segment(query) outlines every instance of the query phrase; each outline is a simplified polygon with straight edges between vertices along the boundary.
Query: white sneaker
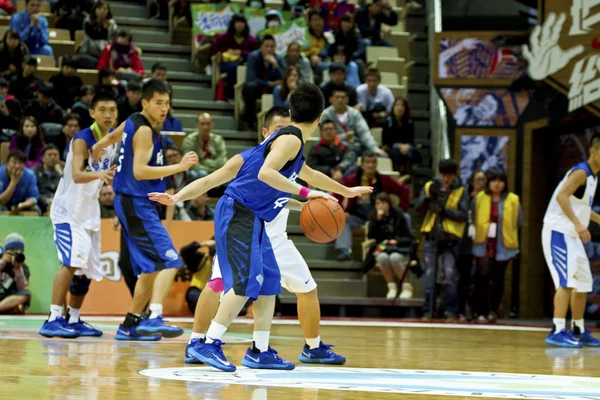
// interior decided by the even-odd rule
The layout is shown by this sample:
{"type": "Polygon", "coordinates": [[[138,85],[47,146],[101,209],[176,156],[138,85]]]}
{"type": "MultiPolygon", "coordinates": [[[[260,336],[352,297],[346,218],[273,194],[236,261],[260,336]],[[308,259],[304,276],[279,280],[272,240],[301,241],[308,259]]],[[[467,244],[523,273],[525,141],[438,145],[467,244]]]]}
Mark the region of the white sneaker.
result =
{"type": "Polygon", "coordinates": [[[413,296],[413,288],[411,284],[412,283],[406,282],[402,284],[402,290],[399,297],[402,300],[407,300],[412,298],[413,296]]]}
{"type": "Polygon", "coordinates": [[[386,297],[386,299],[392,299],[396,298],[397,294],[397,287],[396,283],[392,282],[393,283],[388,283],[388,291],[386,297]]]}

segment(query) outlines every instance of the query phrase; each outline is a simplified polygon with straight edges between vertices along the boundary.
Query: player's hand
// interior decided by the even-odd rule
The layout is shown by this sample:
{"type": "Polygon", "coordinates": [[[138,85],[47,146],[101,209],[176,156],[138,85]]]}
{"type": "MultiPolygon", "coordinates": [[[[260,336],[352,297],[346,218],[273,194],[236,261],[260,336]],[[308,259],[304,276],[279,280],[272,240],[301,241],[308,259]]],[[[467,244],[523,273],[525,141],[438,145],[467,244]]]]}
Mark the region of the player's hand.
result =
{"type": "Polygon", "coordinates": [[[213,247],[215,246],[215,241],[213,240],[205,240],[207,241],[200,242],[201,247],[202,246],[213,247]]]}
{"type": "Polygon", "coordinates": [[[98,179],[103,181],[106,185],[111,184],[114,178],[116,171],[116,165],[114,165],[107,170],[98,171],[98,179]]]}
{"type": "Polygon", "coordinates": [[[587,242],[591,241],[591,235],[587,227],[586,227],[581,224],[577,224],[575,227],[576,231],[578,234],[583,243],[587,243],[587,242]]]}
{"type": "Polygon", "coordinates": [[[338,202],[338,200],[333,196],[327,193],[316,190],[310,190],[310,191],[307,196],[307,199],[323,198],[327,200],[332,200],[336,202],[338,202]]]}
{"type": "Polygon", "coordinates": [[[363,194],[369,194],[373,192],[373,188],[372,187],[364,186],[359,186],[355,187],[351,187],[347,188],[347,192],[343,196],[347,198],[352,198],[361,196],[363,194]]]}
{"type": "Polygon", "coordinates": [[[180,163],[179,164],[184,171],[186,171],[194,165],[198,163],[199,161],[198,156],[195,152],[191,151],[184,155],[180,163]]]}
{"type": "Polygon", "coordinates": [[[175,199],[174,196],[167,193],[163,193],[153,192],[148,194],[150,200],[168,206],[177,204],[175,199]]]}
{"type": "Polygon", "coordinates": [[[93,145],[91,149],[91,153],[93,161],[98,163],[101,159],[103,152],[104,154],[104,149],[102,149],[96,144],[94,145],[93,145]]]}

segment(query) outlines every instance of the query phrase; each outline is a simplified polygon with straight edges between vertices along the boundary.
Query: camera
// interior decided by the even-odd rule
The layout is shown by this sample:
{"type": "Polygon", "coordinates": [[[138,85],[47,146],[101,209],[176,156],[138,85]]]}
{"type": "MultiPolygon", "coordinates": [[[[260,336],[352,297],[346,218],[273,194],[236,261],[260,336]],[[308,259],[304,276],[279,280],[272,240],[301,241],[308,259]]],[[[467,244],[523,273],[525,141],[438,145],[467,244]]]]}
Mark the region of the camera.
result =
{"type": "Polygon", "coordinates": [[[24,254],[22,253],[18,253],[13,256],[13,258],[15,263],[19,263],[20,264],[24,263],[26,258],[24,254]]]}

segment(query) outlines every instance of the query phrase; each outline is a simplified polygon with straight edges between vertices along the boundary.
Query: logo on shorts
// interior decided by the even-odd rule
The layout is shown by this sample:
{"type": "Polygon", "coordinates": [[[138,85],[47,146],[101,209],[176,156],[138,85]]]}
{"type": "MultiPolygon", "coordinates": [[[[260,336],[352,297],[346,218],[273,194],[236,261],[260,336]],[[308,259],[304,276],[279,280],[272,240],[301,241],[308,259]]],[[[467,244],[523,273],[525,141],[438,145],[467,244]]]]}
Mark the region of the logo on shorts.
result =
{"type": "Polygon", "coordinates": [[[284,197],[286,198],[280,198],[275,201],[273,209],[282,208],[288,203],[290,199],[289,197],[284,197]]]}
{"type": "Polygon", "coordinates": [[[176,260],[178,259],[178,255],[176,251],[172,249],[170,249],[166,251],[165,256],[166,257],[172,260],[176,260]]]}
{"type": "Polygon", "coordinates": [[[109,280],[117,282],[121,280],[121,273],[120,269],[118,265],[119,259],[119,253],[115,251],[109,251],[101,254],[100,259],[100,269],[103,277],[109,280]]]}

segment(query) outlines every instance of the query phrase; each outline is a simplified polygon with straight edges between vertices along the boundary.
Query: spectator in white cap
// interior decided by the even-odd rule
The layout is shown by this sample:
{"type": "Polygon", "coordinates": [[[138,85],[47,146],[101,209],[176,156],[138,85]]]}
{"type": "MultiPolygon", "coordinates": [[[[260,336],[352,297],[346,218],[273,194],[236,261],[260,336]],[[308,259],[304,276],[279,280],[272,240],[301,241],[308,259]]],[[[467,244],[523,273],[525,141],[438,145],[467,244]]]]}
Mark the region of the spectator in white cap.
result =
{"type": "Polygon", "coordinates": [[[6,236],[4,243],[4,251],[0,259],[0,314],[24,314],[25,309],[29,306],[31,294],[28,288],[28,280],[30,276],[29,268],[24,263],[25,259],[24,252],[24,239],[19,233],[12,233],[6,236]]]}

